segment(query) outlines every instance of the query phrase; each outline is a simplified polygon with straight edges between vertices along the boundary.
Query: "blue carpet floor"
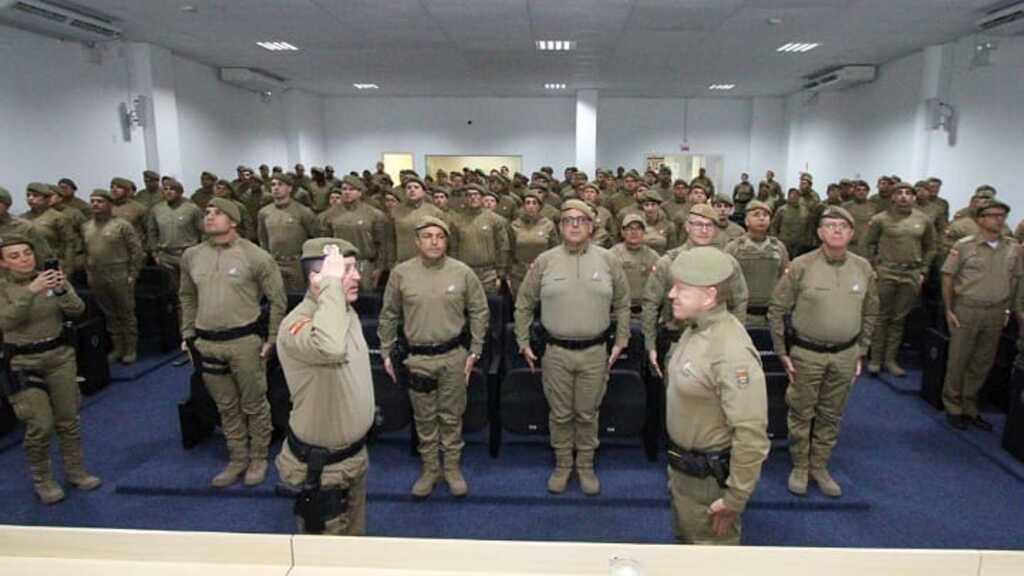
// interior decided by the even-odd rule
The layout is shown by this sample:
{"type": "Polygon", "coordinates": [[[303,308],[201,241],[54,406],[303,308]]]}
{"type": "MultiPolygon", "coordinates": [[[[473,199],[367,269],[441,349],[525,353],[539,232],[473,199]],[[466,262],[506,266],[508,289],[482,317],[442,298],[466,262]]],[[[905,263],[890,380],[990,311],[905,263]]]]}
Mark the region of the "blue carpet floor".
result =
{"type": "MultiPolygon", "coordinates": [[[[846,493],[839,501],[825,498],[813,489],[807,498],[792,497],[785,488],[789,466],[784,444],[775,444],[744,520],[744,543],[755,545],[1018,549],[1024,547],[1024,466],[998,446],[1003,421],[996,413],[987,416],[998,425],[996,432],[956,431],[946,425],[941,415],[917,397],[918,371],[899,381],[862,378],[854,387],[831,469],[846,493]]],[[[17,431],[0,439],[0,523],[36,525],[287,533],[294,531],[290,501],[273,496],[275,471],[261,488],[214,491],[207,482],[227,460],[222,438],[216,436],[189,452],[181,448],[175,407],[186,395],[190,368],[170,366],[174,354],[148,358],[130,373],[116,371],[117,382],[83,402],[82,418],[88,464],[106,483],[92,494],[70,490],[66,502],[50,507],[40,505],[32,494],[17,431]]],[[[464,463],[472,494],[456,502],[442,485],[426,502],[414,502],[407,493],[418,472],[418,459],[409,453],[407,432],[381,437],[372,448],[369,482],[368,533],[380,536],[668,543],[672,541],[664,461],[647,463],[638,442],[604,442],[597,462],[604,492],[599,498],[584,497],[574,481],[566,495],[548,496],[545,488],[551,457],[543,438],[506,437],[499,459],[489,458],[482,434],[469,437],[464,463]]]]}

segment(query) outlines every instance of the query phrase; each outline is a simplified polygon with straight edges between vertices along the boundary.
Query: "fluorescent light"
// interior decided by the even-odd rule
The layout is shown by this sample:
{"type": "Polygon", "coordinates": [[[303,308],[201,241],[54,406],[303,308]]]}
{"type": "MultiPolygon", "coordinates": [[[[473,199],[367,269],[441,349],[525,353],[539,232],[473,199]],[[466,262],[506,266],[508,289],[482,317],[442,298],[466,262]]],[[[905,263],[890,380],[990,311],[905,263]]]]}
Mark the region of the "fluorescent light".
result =
{"type": "Polygon", "coordinates": [[[800,53],[809,51],[819,46],[819,43],[798,43],[793,42],[782,45],[776,50],[780,52],[800,53]]]}
{"type": "Polygon", "coordinates": [[[374,90],[379,89],[379,86],[373,83],[354,83],[353,85],[356,89],[361,90],[374,90]]]}
{"type": "Polygon", "coordinates": [[[722,90],[724,91],[731,90],[736,86],[733,84],[714,84],[708,87],[711,90],[722,90]]]}
{"type": "Polygon", "coordinates": [[[576,41],[564,40],[537,40],[535,43],[537,49],[543,51],[567,51],[575,49],[576,45],[576,41]]]}
{"type": "Polygon", "coordinates": [[[552,90],[563,90],[568,86],[564,83],[546,83],[544,86],[545,89],[552,90]]]}
{"type": "Polygon", "coordinates": [[[297,47],[287,42],[279,41],[265,41],[256,43],[263,48],[270,51],[298,51],[297,47]]]}

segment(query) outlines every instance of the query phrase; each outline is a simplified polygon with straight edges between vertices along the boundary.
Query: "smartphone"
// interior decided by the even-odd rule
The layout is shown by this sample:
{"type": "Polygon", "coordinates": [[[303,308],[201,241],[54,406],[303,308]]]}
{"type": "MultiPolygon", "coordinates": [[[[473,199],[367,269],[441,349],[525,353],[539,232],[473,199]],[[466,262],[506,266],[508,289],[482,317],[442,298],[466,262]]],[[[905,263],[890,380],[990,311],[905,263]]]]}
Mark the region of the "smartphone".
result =
{"type": "Polygon", "coordinates": [[[53,271],[59,270],[60,264],[58,259],[48,259],[44,261],[43,269],[44,271],[55,270],[53,271]]]}

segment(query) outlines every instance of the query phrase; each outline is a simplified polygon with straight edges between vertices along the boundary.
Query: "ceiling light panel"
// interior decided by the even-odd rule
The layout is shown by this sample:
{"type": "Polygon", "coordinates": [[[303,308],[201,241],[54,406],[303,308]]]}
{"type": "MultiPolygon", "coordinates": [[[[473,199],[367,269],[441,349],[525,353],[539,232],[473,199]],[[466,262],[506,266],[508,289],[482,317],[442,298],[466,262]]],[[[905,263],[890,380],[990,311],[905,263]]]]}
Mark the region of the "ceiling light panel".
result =
{"type": "Polygon", "coordinates": [[[800,53],[812,50],[820,45],[817,43],[802,43],[792,42],[783,45],[777,48],[778,53],[779,52],[800,53]]]}
{"type": "Polygon", "coordinates": [[[375,90],[379,89],[379,86],[373,83],[356,83],[352,85],[359,90],[375,90]]]}
{"type": "Polygon", "coordinates": [[[256,43],[263,48],[270,51],[298,51],[297,47],[287,42],[279,41],[265,41],[256,43]]]}
{"type": "Polygon", "coordinates": [[[550,90],[563,90],[568,86],[564,83],[546,83],[544,86],[545,89],[550,90]]]}
{"type": "Polygon", "coordinates": [[[537,40],[535,43],[537,49],[543,51],[568,51],[576,49],[576,41],[566,40],[537,40]]]}

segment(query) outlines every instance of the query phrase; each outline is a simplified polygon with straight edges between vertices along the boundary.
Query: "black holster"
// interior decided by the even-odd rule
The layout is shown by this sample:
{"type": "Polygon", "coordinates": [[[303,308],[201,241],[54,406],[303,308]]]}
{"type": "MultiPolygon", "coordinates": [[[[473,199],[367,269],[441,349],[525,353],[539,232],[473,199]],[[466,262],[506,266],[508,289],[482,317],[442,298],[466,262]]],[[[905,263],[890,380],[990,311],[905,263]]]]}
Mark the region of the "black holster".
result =
{"type": "Polygon", "coordinates": [[[714,477],[720,488],[725,488],[730,471],[730,451],[712,452],[704,452],[690,451],[683,449],[669,439],[667,453],[670,466],[683,474],[697,478],[714,477]]]}
{"type": "Polygon", "coordinates": [[[294,514],[302,518],[305,531],[311,534],[322,534],[326,521],[345,513],[348,508],[348,490],[338,487],[323,489],[321,482],[322,473],[326,466],[341,462],[357,454],[365,446],[366,438],[361,439],[345,449],[333,452],[323,447],[307,444],[296,437],[290,428],[286,440],[293,455],[307,466],[307,473],[300,491],[298,492],[293,509],[294,514]]]}
{"type": "Polygon", "coordinates": [[[533,321],[530,326],[530,347],[534,354],[538,359],[542,358],[546,350],[548,337],[548,334],[542,323],[538,321],[533,321]]]}
{"type": "Polygon", "coordinates": [[[37,374],[13,369],[11,365],[11,360],[15,354],[13,345],[4,344],[0,353],[0,396],[8,398],[29,388],[36,388],[48,393],[45,380],[37,374]]]}
{"type": "Polygon", "coordinates": [[[204,357],[195,344],[196,338],[190,338],[186,340],[186,345],[189,351],[194,367],[194,371],[200,374],[228,375],[232,372],[227,362],[213,358],[204,357]]]}

